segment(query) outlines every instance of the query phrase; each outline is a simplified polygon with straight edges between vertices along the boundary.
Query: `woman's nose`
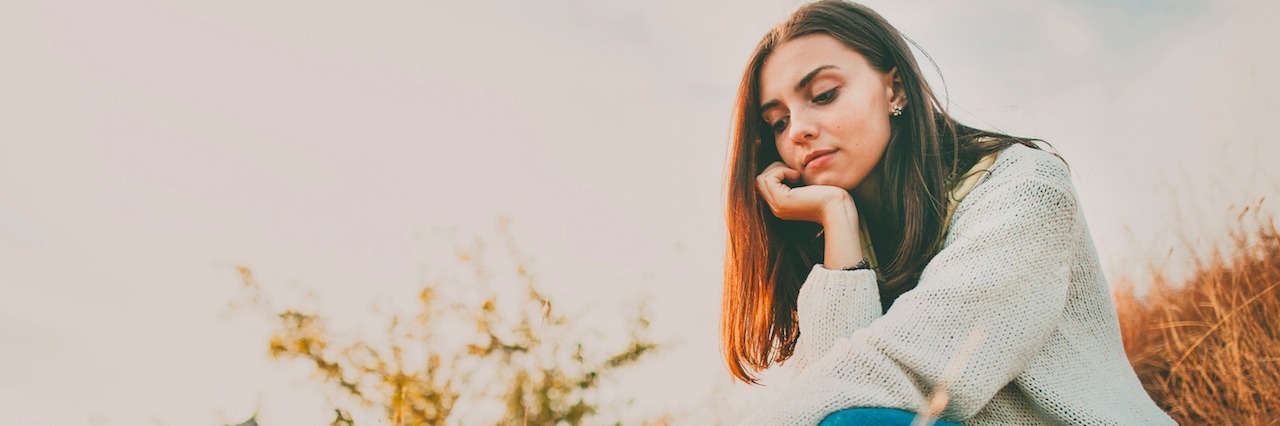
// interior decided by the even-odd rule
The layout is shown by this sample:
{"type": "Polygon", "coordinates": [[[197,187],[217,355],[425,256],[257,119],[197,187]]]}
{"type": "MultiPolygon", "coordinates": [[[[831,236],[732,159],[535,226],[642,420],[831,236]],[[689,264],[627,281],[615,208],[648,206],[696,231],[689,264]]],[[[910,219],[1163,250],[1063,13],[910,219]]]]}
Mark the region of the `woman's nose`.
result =
{"type": "Polygon", "coordinates": [[[793,115],[791,118],[790,129],[790,138],[793,143],[806,143],[815,138],[818,134],[818,128],[813,120],[802,117],[797,117],[793,115]]]}

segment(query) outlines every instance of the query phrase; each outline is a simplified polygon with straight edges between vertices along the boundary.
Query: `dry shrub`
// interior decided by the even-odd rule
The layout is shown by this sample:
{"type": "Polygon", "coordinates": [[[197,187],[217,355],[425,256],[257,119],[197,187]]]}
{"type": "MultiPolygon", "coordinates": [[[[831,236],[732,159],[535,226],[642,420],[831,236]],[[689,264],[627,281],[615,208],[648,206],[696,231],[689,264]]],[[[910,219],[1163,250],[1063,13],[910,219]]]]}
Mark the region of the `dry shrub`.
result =
{"type": "Polygon", "coordinates": [[[1251,208],[1245,208],[1230,235],[1231,248],[1226,251],[1215,249],[1207,256],[1201,256],[1185,283],[1178,285],[1156,273],[1145,300],[1134,295],[1132,282],[1120,281],[1114,295],[1127,354],[1142,383],[1155,401],[1181,424],[1233,424],[1280,425],[1280,309],[1280,236],[1272,218],[1258,215],[1260,204],[1253,207],[1253,226],[1247,226],[1245,217],[1251,208]]]}
{"type": "MultiPolygon", "coordinates": [[[[499,235],[505,243],[505,256],[491,254],[486,238],[476,238],[473,247],[459,247],[455,257],[471,269],[469,277],[424,284],[418,292],[415,313],[374,311],[387,323],[384,336],[341,335],[330,330],[331,317],[278,306],[269,299],[249,267],[237,266],[243,284],[240,299],[232,304],[232,308],[259,312],[279,322],[268,343],[270,357],[279,360],[299,360],[314,367],[315,377],[349,397],[343,408],[334,408],[333,425],[433,425],[474,424],[475,419],[463,415],[502,415],[492,425],[622,424],[616,412],[625,405],[605,398],[600,390],[618,386],[614,376],[669,345],[648,338],[650,324],[643,301],[629,322],[629,343],[620,351],[592,347],[604,344],[590,337],[598,331],[580,326],[580,314],[565,313],[540,291],[539,276],[532,271],[531,261],[516,245],[504,217],[497,222],[499,235]],[[379,408],[386,417],[354,421],[350,413],[351,401],[365,408],[379,408]],[[483,300],[449,300],[446,288],[478,288],[483,300]],[[442,335],[468,332],[466,347],[446,341],[442,335]],[[501,268],[489,266],[492,261],[500,262],[501,268]]],[[[257,414],[238,426],[258,425],[257,414]]],[[[664,416],[640,424],[666,424],[664,416]]]]}

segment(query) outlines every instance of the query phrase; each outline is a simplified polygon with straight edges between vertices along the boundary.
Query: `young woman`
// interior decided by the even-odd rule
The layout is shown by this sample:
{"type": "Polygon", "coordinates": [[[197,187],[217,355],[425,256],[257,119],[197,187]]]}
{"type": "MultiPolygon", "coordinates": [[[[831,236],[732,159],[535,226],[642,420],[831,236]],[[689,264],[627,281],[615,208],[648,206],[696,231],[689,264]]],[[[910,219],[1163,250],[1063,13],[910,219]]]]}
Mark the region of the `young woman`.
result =
{"type": "Polygon", "coordinates": [[[876,13],[862,6],[842,1],[822,1],[804,6],[763,38],[750,60],[739,89],[727,200],[728,243],[722,325],[723,348],[731,374],[744,382],[757,383],[752,374],[780,362],[795,366],[792,381],[744,422],[750,425],[906,424],[918,414],[969,424],[1020,424],[1121,425],[1174,423],[1145,393],[1123,351],[1115,309],[1065,163],[1030,140],[964,126],[949,116],[931,91],[901,34],[876,13]]]}

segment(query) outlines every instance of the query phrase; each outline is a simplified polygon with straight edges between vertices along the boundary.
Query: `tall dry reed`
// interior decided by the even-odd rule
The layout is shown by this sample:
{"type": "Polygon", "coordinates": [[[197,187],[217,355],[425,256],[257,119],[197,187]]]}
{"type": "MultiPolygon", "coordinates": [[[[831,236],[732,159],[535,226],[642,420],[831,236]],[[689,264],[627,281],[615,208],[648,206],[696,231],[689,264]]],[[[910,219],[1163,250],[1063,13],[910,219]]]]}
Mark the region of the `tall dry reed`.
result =
{"type": "Polygon", "coordinates": [[[1114,294],[1126,351],[1141,381],[1154,400],[1181,424],[1280,425],[1280,235],[1272,218],[1258,215],[1260,204],[1253,207],[1252,224],[1245,224],[1250,208],[1245,208],[1230,235],[1231,248],[1224,250],[1213,249],[1208,256],[1199,256],[1193,271],[1184,283],[1174,283],[1157,273],[1145,298],[1135,296],[1132,281],[1120,281],[1114,294]]]}

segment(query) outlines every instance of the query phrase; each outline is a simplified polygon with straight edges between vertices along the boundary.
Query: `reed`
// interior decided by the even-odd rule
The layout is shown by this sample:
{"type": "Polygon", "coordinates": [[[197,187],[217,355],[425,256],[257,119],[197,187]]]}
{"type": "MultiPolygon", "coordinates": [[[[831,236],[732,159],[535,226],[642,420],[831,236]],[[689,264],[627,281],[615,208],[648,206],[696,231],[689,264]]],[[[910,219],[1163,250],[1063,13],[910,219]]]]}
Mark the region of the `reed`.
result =
{"type": "Polygon", "coordinates": [[[1113,294],[1119,316],[1125,350],[1144,387],[1156,402],[1181,424],[1280,425],[1280,237],[1273,218],[1258,214],[1261,203],[1253,208],[1252,220],[1246,219],[1250,208],[1244,208],[1230,234],[1230,245],[1224,249],[1214,249],[1207,255],[1199,256],[1188,279],[1178,284],[1156,273],[1145,297],[1135,296],[1132,280],[1118,280],[1113,294]]]}

